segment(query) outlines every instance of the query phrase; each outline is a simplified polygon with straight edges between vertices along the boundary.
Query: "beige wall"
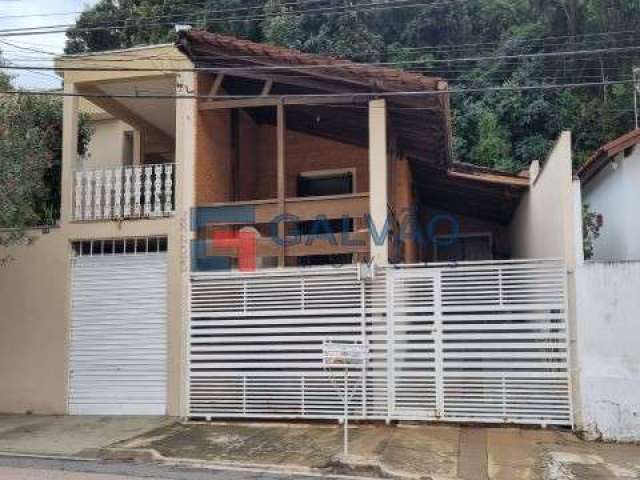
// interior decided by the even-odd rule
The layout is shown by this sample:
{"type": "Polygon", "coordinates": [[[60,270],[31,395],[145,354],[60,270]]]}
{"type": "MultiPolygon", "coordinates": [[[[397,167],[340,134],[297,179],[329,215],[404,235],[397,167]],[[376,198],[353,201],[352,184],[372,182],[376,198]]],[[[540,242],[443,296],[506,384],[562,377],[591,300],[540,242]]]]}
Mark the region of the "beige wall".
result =
{"type": "Polygon", "coordinates": [[[532,180],[531,188],[523,197],[512,221],[510,232],[512,247],[512,257],[517,258],[561,258],[568,262],[573,258],[573,232],[572,228],[573,204],[571,139],[570,132],[564,132],[560,136],[536,178],[532,180]]]}
{"type": "MultiPolygon", "coordinates": [[[[123,164],[124,140],[124,135],[126,131],[133,131],[133,128],[124,122],[113,118],[105,118],[92,120],[92,124],[94,131],[87,149],[87,154],[82,158],[79,157],[75,168],[84,169],[91,169],[115,167],[123,164]]],[[[139,163],[139,154],[138,158],[134,159],[134,163],[139,163]]]]}
{"type": "Polygon", "coordinates": [[[576,268],[582,261],[581,228],[581,207],[579,182],[573,180],[572,163],[571,136],[570,132],[563,132],[537,176],[531,176],[532,184],[530,190],[523,197],[510,227],[513,254],[514,258],[556,258],[564,260],[567,270],[567,312],[569,328],[569,349],[574,420],[574,424],[579,427],[584,424],[580,403],[580,362],[577,346],[578,331],[576,279],[576,268]]]}
{"type": "MultiPolygon", "coordinates": [[[[179,416],[186,412],[184,403],[185,341],[184,319],[188,308],[186,303],[189,272],[189,209],[195,204],[194,185],[196,103],[194,99],[178,99],[176,107],[176,215],[169,218],[115,222],[74,223],[70,221],[73,170],[75,161],[75,131],[77,127],[78,97],[69,96],[64,99],[62,218],[59,226],[46,236],[34,231],[35,241],[31,246],[0,249],[0,259],[10,255],[14,260],[0,267],[0,413],[18,413],[63,414],[67,412],[67,357],[70,314],[71,244],[73,240],[158,236],[168,237],[168,394],[168,415],[179,416]]],[[[194,90],[193,73],[181,73],[179,94],[194,90]]],[[[65,91],[74,92],[74,82],[66,80],[65,91]]]]}
{"type": "Polygon", "coordinates": [[[0,269],[0,412],[23,413],[30,411],[37,413],[65,413],[66,360],[65,349],[67,331],[64,324],[67,312],[69,269],[67,245],[65,237],[58,229],[48,235],[42,236],[35,232],[36,240],[32,246],[0,250],[0,259],[9,255],[14,258],[0,269]]]}
{"type": "MultiPolygon", "coordinates": [[[[0,249],[0,256],[13,258],[5,265],[0,267],[0,386],[0,413],[24,413],[28,411],[45,414],[66,414],[67,355],[70,312],[71,260],[71,242],[78,239],[135,237],[140,236],[168,236],[169,256],[168,308],[170,325],[180,321],[180,235],[177,219],[122,222],[121,226],[111,222],[90,224],[65,224],[45,235],[33,231],[34,241],[33,245],[0,249]]],[[[175,404],[179,399],[173,399],[170,412],[178,415],[175,404]]]]}

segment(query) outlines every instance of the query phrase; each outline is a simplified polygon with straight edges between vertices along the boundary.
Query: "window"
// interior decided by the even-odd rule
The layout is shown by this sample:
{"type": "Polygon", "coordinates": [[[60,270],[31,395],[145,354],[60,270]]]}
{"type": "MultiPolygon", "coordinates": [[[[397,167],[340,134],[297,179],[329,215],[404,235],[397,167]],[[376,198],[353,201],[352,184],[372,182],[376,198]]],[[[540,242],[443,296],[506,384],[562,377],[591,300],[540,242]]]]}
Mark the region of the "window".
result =
{"type": "Polygon", "coordinates": [[[130,238],[106,239],[85,240],[72,242],[72,249],[74,256],[93,256],[116,255],[132,255],[156,253],[166,252],[168,248],[168,244],[167,237],[134,237],[130,238]]]}
{"type": "Polygon", "coordinates": [[[297,193],[299,197],[340,195],[354,193],[354,170],[319,170],[321,171],[302,172],[298,177],[298,191],[297,193]]]}
{"type": "Polygon", "coordinates": [[[439,262],[476,261],[493,260],[492,237],[491,233],[479,233],[481,234],[453,235],[447,235],[435,236],[433,240],[434,244],[434,261],[439,262]]]}
{"type": "MultiPolygon", "coordinates": [[[[340,170],[325,170],[302,172],[298,177],[297,197],[311,197],[341,195],[347,195],[355,192],[355,169],[342,169],[340,170]]],[[[354,223],[352,219],[332,219],[323,225],[319,225],[312,221],[301,222],[298,226],[300,233],[304,235],[315,233],[324,234],[327,227],[334,233],[347,232],[353,231],[354,223]],[[317,230],[322,227],[322,233],[317,230]]],[[[353,254],[339,254],[335,255],[313,255],[298,257],[299,266],[307,266],[333,264],[350,264],[353,260],[353,254]]]]}
{"type": "Polygon", "coordinates": [[[135,154],[135,140],[133,131],[129,130],[124,132],[123,137],[123,165],[128,166],[134,164],[135,154]]]}

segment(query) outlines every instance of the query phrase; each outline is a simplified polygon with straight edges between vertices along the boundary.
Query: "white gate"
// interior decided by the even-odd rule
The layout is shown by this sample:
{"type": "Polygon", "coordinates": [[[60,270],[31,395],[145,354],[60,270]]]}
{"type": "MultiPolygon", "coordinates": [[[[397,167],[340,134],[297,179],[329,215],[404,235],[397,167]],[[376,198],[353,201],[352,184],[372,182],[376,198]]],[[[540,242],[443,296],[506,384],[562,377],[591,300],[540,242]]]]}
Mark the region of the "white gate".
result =
{"type": "Polygon", "coordinates": [[[372,419],[440,420],[571,425],[565,308],[565,269],[558,261],[515,261],[507,262],[401,266],[379,269],[372,280],[361,280],[356,266],[239,273],[197,274],[193,276],[189,392],[190,416],[200,417],[338,418],[341,414],[340,400],[322,370],[322,340],[327,339],[361,341],[369,347],[369,360],[360,370],[350,372],[351,387],[358,391],[351,406],[353,416],[372,419]]]}
{"type": "Polygon", "coordinates": [[[72,259],[72,313],[69,364],[69,413],[79,415],[166,415],[167,349],[167,268],[166,253],[145,251],[127,254],[125,245],[119,254],[117,246],[108,253],[82,254],[72,259]]]}

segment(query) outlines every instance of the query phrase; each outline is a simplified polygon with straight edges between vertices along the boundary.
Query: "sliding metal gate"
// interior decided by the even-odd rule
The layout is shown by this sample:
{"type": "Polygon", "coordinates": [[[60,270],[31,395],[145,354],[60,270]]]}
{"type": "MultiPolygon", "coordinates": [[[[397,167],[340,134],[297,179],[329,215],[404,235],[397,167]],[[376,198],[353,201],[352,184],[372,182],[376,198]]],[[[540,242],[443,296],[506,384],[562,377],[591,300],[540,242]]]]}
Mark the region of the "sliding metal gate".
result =
{"type": "Polygon", "coordinates": [[[373,279],[361,279],[356,266],[297,269],[243,273],[196,274],[192,277],[189,378],[189,415],[195,417],[338,418],[341,414],[340,398],[322,368],[321,355],[323,339],[358,341],[369,346],[369,358],[365,365],[350,373],[350,388],[357,391],[351,406],[351,414],[358,418],[522,423],[571,425],[564,265],[557,261],[464,262],[456,265],[420,265],[378,268],[373,279]]]}

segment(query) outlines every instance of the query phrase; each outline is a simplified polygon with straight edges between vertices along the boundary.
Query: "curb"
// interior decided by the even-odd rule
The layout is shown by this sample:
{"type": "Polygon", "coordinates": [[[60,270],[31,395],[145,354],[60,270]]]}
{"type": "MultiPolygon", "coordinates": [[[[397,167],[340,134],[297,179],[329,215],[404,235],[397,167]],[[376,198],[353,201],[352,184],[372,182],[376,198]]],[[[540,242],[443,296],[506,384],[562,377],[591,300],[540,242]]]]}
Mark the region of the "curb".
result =
{"type": "Polygon", "coordinates": [[[81,462],[85,462],[95,460],[95,458],[87,457],[74,456],[70,456],[62,454],[59,455],[55,454],[46,454],[26,453],[20,452],[0,451],[0,458],[20,458],[42,460],[54,460],[58,461],[81,462]]]}
{"type": "Polygon", "coordinates": [[[328,478],[346,480],[379,480],[383,479],[406,480],[458,480],[454,478],[444,478],[418,475],[395,471],[378,461],[362,463],[344,463],[339,458],[334,460],[327,468],[315,468],[295,465],[257,464],[228,461],[207,461],[196,459],[173,457],[165,457],[154,449],[103,448],[104,449],[86,450],[85,456],[51,455],[0,451],[0,458],[15,458],[85,463],[90,462],[108,462],[153,464],[161,466],[185,468],[197,470],[223,470],[256,473],[268,473],[286,476],[297,475],[315,478],[328,478]],[[371,471],[372,467],[379,472],[380,476],[360,475],[355,473],[359,469],[371,471]],[[354,474],[340,473],[331,470],[338,469],[342,471],[353,471],[354,474]]]}
{"type": "Polygon", "coordinates": [[[379,480],[383,478],[401,480],[429,480],[433,477],[394,471],[378,461],[352,464],[341,462],[338,458],[327,468],[317,468],[294,465],[264,464],[257,464],[228,461],[206,461],[197,459],[170,457],[165,457],[154,449],[141,449],[109,448],[98,451],[99,459],[107,461],[132,461],[144,463],[157,463],[169,466],[207,470],[222,470],[243,471],[255,473],[264,472],[285,475],[300,475],[312,477],[332,478],[348,480],[379,480]],[[373,476],[364,474],[360,475],[356,473],[358,469],[371,470],[372,468],[378,471],[381,475],[373,476]],[[334,472],[336,468],[342,471],[353,471],[353,474],[334,472]]]}
{"type": "Polygon", "coordinates": [[[264,464],[246,464],[238,462],[210,462],[193,459],[165,457],[153,449],[149,449],[139,454],[135,451],[123,449],[104,449],[99,451],[100,455],[83,457],[75,456],[37,454],[0,451],[0,458],[11,458],[85,463],[92,462],[109,462],[151,464],[159,466],[174,467],[204,471],[209,470],[221,470],[254,473],[267,473],[286,476],[296,475],[317,478],[348,480],[380,480],[380,478],[372,477],[336,474],[306,467],[292,466],[285,467],[276,465],[264,464]],[[154,461],[149,461],[152,457],[154,461]]]}

